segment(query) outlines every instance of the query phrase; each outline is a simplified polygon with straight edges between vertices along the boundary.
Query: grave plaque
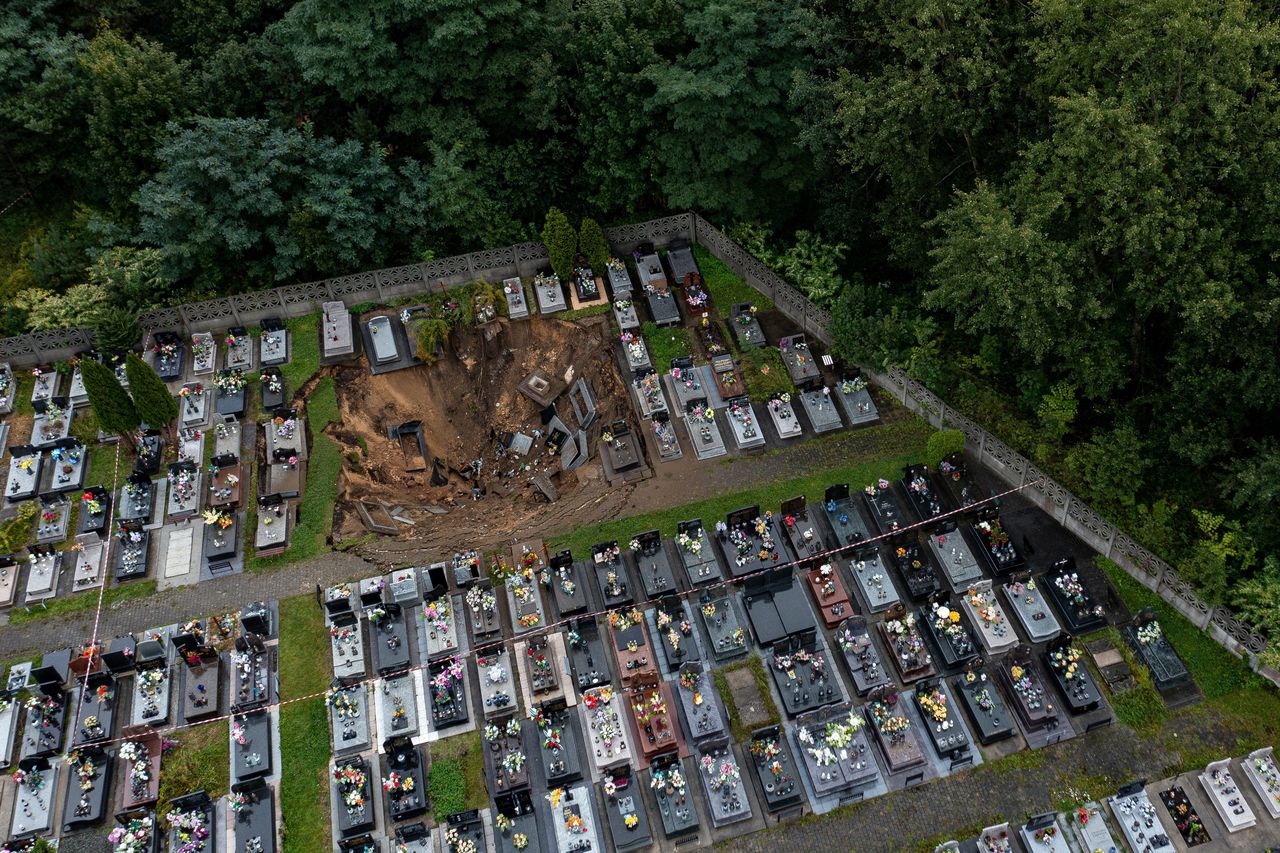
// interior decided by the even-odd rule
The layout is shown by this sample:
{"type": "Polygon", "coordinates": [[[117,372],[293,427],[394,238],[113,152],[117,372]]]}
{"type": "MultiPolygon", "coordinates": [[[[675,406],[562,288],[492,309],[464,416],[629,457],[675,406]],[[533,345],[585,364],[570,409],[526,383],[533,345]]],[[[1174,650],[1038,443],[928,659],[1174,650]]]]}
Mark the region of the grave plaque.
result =
{"type": "Polygon", "coordinates": [[[781,439],[797,438],[803,435],[803,429],[795,413],[789,393],[782,393],[771,398],[767,404],[767,407],[773,426],[781,439]]]}
{"type": "Polygon", "coordinates": [[[29,547],[29,569],[25,599],[26,605],[46,601],[55,596],[58,580],[62,567],[63,552],[56,551],[49,545],[29,547]]]}
{"type": "Polygon", "coordinates": [[[274,789],[265,783],[259,782],[236,791],[243,797],[243,805],[234,815],[233,827],[236,849],[256,853],[276,853],[277,846],[276,839],[274,789]]]}
{"type": "Polygon", "coordinates": [[[760,514],[758,506],[750,506],[730,513],[726,519],[727,531],[725,538],[720,541],[731,574],[735,579],[757,574],[779,563],[787,562],[790,556],[782,542],[777,521],[771,511],[760,514]]]}
{"type": "Polygon", "coordinates": [[[559,853],[573,853],[577,851],[591,851],[600,849],[600,833],[596,821],[594,802],[590,789],[583,784],[569,789],[553,789],[545,795],[548,804],[555,846],[559,853]]]}
{"type": "Polygon", "coordinates": [[[587,752],[598,772],[617,765],[626,764],[633,760],[633,753],[624,721],[623,699],[616,694],[612,687],[608,685],[587,690],[583,693],[582,712],[586,724],[587,752]]]}
{"type": "Polygon", "coordinates": [[[1120,849],[1108,828],[1106,820],[1100,805],[1095,802],[1089,802],[1081,806],[1069,817],[1062,818],[1074,831],[1083,850],[1088,851],[1102,850],[1107,851],[1120,849]]]}
{"type": "Polygon", "coordinates": [[[792,335],[781,338],[779,342],[779,348],[793,384],[800,385],[812,380],[820,380],[820,371],[817,364],[816,358],[811,351],[804,335],[792,335]]]}
{"type": "Polygon", "coordinates": [[[0,363],[0,414],[8,414],[12,411],[17,389],[17,384],[10,362],[0,363]]]}
{"type": "Polygon", "coordinates": [[[354,351],[354,337],[351,317],[341,300],[323,303],[323,315],[321,333],[324,358],[330,358],[353,355],[354,351]]]}
{"type": "Polygon", "coordinates": [[[988,571],[997,576],[1008,575],[1026,569],[1026,561],[1020,552],[1014,545],[1007,531],[1001,524],[998,517],[993,514],[990,518],[979,521],[972,525],[971,529],[975,540],[978,544],[977,552],[983,559],[988,571]]]}
{"type": "Polygon", "coordinates": [[[696,606],[696,613],[708,642],[708,652],[712,659],[718,662],[723,662],[748,653],[747,636],[739,616],[738,607],[732,598],[722,595],[712,597],[704,593],[700,598],[696,606]]]}
{"type": "Polygon", "coordinates": [[[636,259],[636,265],[642,289],[645,294],[654,322],[659,326],[668,326],[680,324],[681,315],[659,257],[655,254],[646,254],[636,259]]]}
{"type": "Polygon", "coordinates": [[[143,728],[131,728],[124,731],[126,739],[117,752],[121,760],[121,772],[125,782],[122,804],[126,810],[153,804],[158,796],[160,779],[159,775],[162,747],[162,740],[159,734],[143,728]]]}
{"type": "Polygon", "coordinates": [[[744,451],[763,446],[766,440],[760,428],[756,412],[749,398],[742,396],[727,401],[725,410],[732,437],[737,448],[744,451]]]}
{"type": "Polygon", "coordinates": [[[782,528],[793,551],[799,559],[814,557],[828,550],[829,546],[814,513],[809,510],[806,499],[801,495],[782,503],[780,509],[782,520],[782,528]]]}
{"type": "Polygon", "coordinates": [[[9,504],[33,498],[38,494],[44,460],[44,455],[40,450],[30,445],[10,447],[9,452],[10,456],[5,496],[9,504]]]}
{"type": "Polygon", "coordinates": [[[469,588],[464,598],[472,637],[477,643],[495,636],[501,632],[501,620],[497,605],[497,600],[490,583],[486,581],[469,588]]]}
{"type": "Polygon", "coordinates": [[[714,739],[718,739],[729,734],[718,691],[709,672],[703,671],[700,663],[687,663],[678,670],[675,692],[679,705],[683,727],[688,739],[696,745],[714,739]]]}
{"type": "Polygon", "coordinates": [[[540,315],[546,315],[566,310],[567,304],[559,277],[554,273],[546,274],[540,273],[534,277],[533,286],[540,315]]]}
{"type": "Polygon", "coordinates": [[[679,838],[696,833],[700,826],[700,816],[688,786],[688,777],[685,765],[677,755],[658,756],[650,767],[650,790],[654,796],[665,835],[669,838],[679,838]]]}
{"type": "Polygon", "coordinates": [[[941,591],[941,584],[933,567],[929,552],[923,552],[914,541],[894,546],[893,560],[899,573],[902,577],[911,598],[917,600],[930,597],[941,591]]]}
{"type": "Polygon", "coordinates": [[[641,324],[634,304],[630,298],[617,298],[613,303],[612,310],[619,329],[624,331],[640,329],[641,324]]]}
{"type": "Polygon", "coordinates": [[[657,673],[651,673],[629,690],[626,699],[627,715],[631,723],[631,731],[635,736],[635,743],[644,765],[648,763],[655,755],[671,751],[684,752],[684,738],[677,720],[677,708],[670,683],[658,681],[657,673]]]}
{"type": "Polygon", "coordinates": [[[848,562],[849,568],[857,586],[862,601],[870,613],[883,612],[901,601],[898,592],[884,565],[878,550],[872,547],[855,554],[848,562]]]}
{"type": "Polygon", "coordinates": [[[1097,709],[1102,702],[1101,693],[1080,650],[1069,641],[1047,648],[1042,654],[1042,659],[1050,676],[1063,700],[1068,711],[1072,714],[1081,714],[1097,709]]]}
{"type": "Polygon", "coordinates": [[[604,644],[601,640],[596,622],[593,618],[583,618],[569,622],[567,637],[571,664],[579,691],[607,684],[611,678],[604,644]]]}
{"type": "Polygon", "coordinates": [[[45,545],[60,542],[66,539],[68,533],[71,508],[69,501],[64,496],[41,496],[40,501],[40,513],[36,529],[36,544],[45,545]]]}
{"type": "Polygon", "coordinates": [[[683,412],[685,427],[689,436],[697,459],[704,460],[724,455],[727,450],[715,416],[715,410],[703,397],[687,405],[683,412]]]}
{"type": "Polygon", "coordinates": [[[1071,848],[1055,813],[1046,813],[1034,817],[1019,828],[1019,837],[1026,849],[1048,853],[1071,853],[1071,848]]]}
{"type": "Polygon", "coordinates": [[[1152,609],[1148,608],[1135,615],[1132,623],[1122,629],[1123,634],[1150,670],[1156,687],[1161,690],[1168,690],[1190,683],[1191,677],[1185,665],[1165,635],[1152,609]]]}
{"type": "Polygon", "coordinates": [[[905,467],[901,485],[917,516],[925,521],[943,514],[952,508],[948,499],[937,490],[932,476],[927,465],[918,464],[905,467]]]}
{"type": "Polygon", "coordinates": [[[386,755],[386,771],[383,775],[383,791],[386,796],[388,818],[394,822],[408,819],[424,814],[428,806],[426,784],[422,759],[418,749],[407,736],[395,736],[385,741],[383,749],[386,755]]]}
{"type": "Polygon", "coordinates": [[[865,707],[865,713],[886,760],[887,767],[890,773],[900,773],[925,764],[925,754],[909,718],[899,704],[907,700],[899,694],[890,692],[870,701],[865,707]]]}
{"type": "Polygon", "coordinates": [[[658,671],[654,652],[645,629],[643,615],[637,608],[627,611],[611,611],[607,616],[610,627],[611,647],[620,678],[625,687],[657,675],[658,671]]]}
{"type": "Polygon", "coordinates": [[[1234,833],[1257,825],[1257,820],[1247,800],[1242,797],[1230,767],[1230,758],[1225,758],[1208,764],[1198,778],[1209,799],[1229,833],[1234,833]]]}
{"type": "Polygon", "coordinates": [[[688,605],[679,597],[672,595],[660,600],[646,619],[661,654],[665,672],[672,671],[687,663],[700,661],[701,657],[688,605]]]}
{"type": "Polygon", "coordinates": [[[50,762],[47,758],[29,757],[19,762],[18,769],[12,777],[15,784],[13,815],[9,837],[18,840],[47,833],[54,828],[54,799],[61,767],[58,761],[50,762]]]}
{"type": "Polygon", "coordinates": [[[730,313],[730,324],[731,328],[740,348],[755,347],[763,347],[767,345],[765,336],[756,317],[757,311],[756,306],[750,303],[736,303],[731,306],[730,313]]]}
{"type": "Polygon", "coordinates": [[[508,316],[511,320],[528,318],[530,313],[526,299],[523,285],[519,277],[514,277],[503,280],[503,292],[508,308],[508,316]]]}
{"type": "Polygon", "coordinates": [[[810,643],[802,645],[798,639],[773,644],[772,653],[766,656],[766,664],[787,716],[794,717],[824,706],[844,701],[843,691],[835,674],[830,671],[823,639],[817,635],[810,643]]]}
{"type": "Polygon", "coordinates": [[[636,399],[641,418],[648,419],[653,417],[658,413],[670,413],[660,376],[652,371],[639,371],[632,383],[632,389],[636,399]]]}
{"type": "Polygon", "coordinates": [[[1041,676],[1027,648],[1020,648],[998,664],[998,673],[1013,703],[1014,709],[1022,726],[1029,731],[1057,728],[1061,721],[1052,696],[1047,693],[1041,676]]]}
{"type": "Polygon", "coordinates": [[[80,444],[73,438],[63,438],[54,442],[52,447],[48,452],[48,463],[45,467],[44,472],[42,492],[46,494],[61,494],[81,488],[85,482],[88,469],[88,455],[84,446],[80,444]]]}
{"type": "Polygon", "coordinates": [[[156,485],[144,474],[135,473],[129,477],[121,487],[117,515],[120,521],[137,521],[143,524],[150,523],[153,510],[156,491],[156,485]]]}
{"type": "Polygon", "coordinates": [[[331,775],[331,798],[334,803],[334,812],[337,817],[337,835],[340,840],[350,839],[372,831],[375,825],[375,811],[373,797],[373,786],[368,762],[359,755],[337,760],[331,775]]]}
{"type": "Polygon", "coordinates": [[[88,675],[83,685],[73,694],[72,707],[80,706],[73,718],[77,720],[77,728],[72,735],[73,746],[81,747],[107,740],[113,736],[117,709],[120,705],[119,686],[108,672],[98,671],[88,675]]]}
{"type": "Polygon", "coordinates": [[[970,670],[949,680],[953,695],[958,695],[974,724],[979,742],[988,745],[1012,736],[1014,731],[1014,721],[994,680],[990,678],[985,670],[970,670]]]}
{"type": "Polygon", "coordinates": [[[866,718],[846,706],[819,709],[798,719],[795,731],[797,761],[808,777],[811,789],[819,799],[833,797],[847,800],[860,795],[880,781],[879,769],[865,731],[866,718]]]}
{"type": "Polygon", "coordinates": [[[181,426],[185,428],[200,428],[207,422],[209,414],[209,400],[211,395],[205,385],[200,382],[191,382],[183,385],[178,394],[181,412],[180,417],[181,426]]]}
{"type": "Polygon", "coordinates": [[[384,675],[405,670],[410,664],[410,648],[403,610],[398,604],[390,603],[385,605],[371,607],[365,611],[369,623],[370,641],[373,651],[375,671],[384,675]]]}
{"type": "Polygon", "coordinates": [[[275,661],[275,648],[263,646],[261,638],[252,633],[236,639],[235,650],[230,653],[232,672],[230,680],[232,710],[241,710],[260,707],[274,702],[276,692],[275,661]]]}
{"type": "Polygon", "coordinates": [[[428,691],[434,729],[439,729],[465,724],[469,718],[469,698],[466,686],[466,660],[459,658],[435,660],[428,666],[429,686],[428,691]]]}
{"type": "Polygon", "coordinates": [[[606,269],[609,288],[615,298],[629,298],[633,290],[633,283],[625,262],[611,256],[607,262],[606,269]]]}
{"type": "Polygon", "coordinates": [[[829,628],[836,626],[855,611],[851,603],[843,581],[833,563],[824,562],[819,566],[806,572],[806,580],[816,603],[820,617],[825,625],[829,628]]]}
{"type": "Polygon", "coordinates": [[[800,401],[803,408],[815,433],[820,434],[841,429],[844,425],[829,386],[816,385],[800,393],[800,401]]]}
{"type": "Polygon", "coordinates": [[[863,499],[877,529],[882,535],[894,532],[910,523],[888,481],[882,479],[875,485],[867,486],[863,493],[863,499]]]}
{"type": "Polygon", "coordinates": [[[508,711],[508,717],[486,724],[483,729],[483,757],[488,789],[495,794],[527,788],[529,784],[529,775],[524,728],[520,720],[508,711]]]}
{"type": "Polygon", "coordinates": [[[244,371],[250,371],[254,369],[256,350],[252,337],[244,327],[236,326],[229,329],[224,341],[227,348],[226,363],[228,368],[244,371]]]}
{"type": "Polygon", "coordinates": [[[907,611],[899,604],[887,612],[885,620],[877,625],[885,642],[899,678],[906,683],[934,675],[936,671],[932,659],[916,621],[916,615],[907,611]]]}
{"type": "Polygon", "coordinates": [[[424,600],[420,614],[422,620],[419,626],[419,635],[424,659],[430,660],[438,657],[456,652],[459,648],[458,629],[457,623],[459,618],[457,608],[461,603],[463,597],[442,594],[437,597],[424,600]]]}
{"type": "Polygon", "coordinates": [[[538,754],[549,786],[561,785],[581,779],[583,775],[580,758],[580,737],[576,715],[566,710],[563,701],[555,701],[531,707],[530,716],[537,729],[535,737],[539,744],[538,754]]]}
{"type": "Polygon", "coordinates": [[[683,451],[677,434],[668,412],[664,411],[654,411],[652,415],[651,424],[653,431],[660,462],[669,462],[683,458],[683,451]]]}
{"type": "Polygon", "coordinates": [[[653,365],[644,338],[638,333],[627,331],[623,331],[620,336],[620,342],[626,362],[627,369],[633,374],[639,371],[652,369],[653,365]]]}
{"type": "Polygon", "coordinates": [[[859,616],[848,618],[834,633],[834,639],[852,679],[855,691],[860,696],[866,696],[871,692],[890,683],[890,676],[882,661],[879,651],[867,627],[866,618],[859,616]]]}
{"type": "Polygon", "coordinates": [[[927,605],[919,610],[919,619],[928,634],[940,652],[940,659],[944,667],[951,668],[962,666],[977,657],[978,649],[974,642],[973,635],[960,611],[941,603],[936,605],[927,605]]]}
{"type": "Polygon", "coordinates": [[[375,700],[377,704],[377,732],[385,737],[396,736],[415,738],[425,733],[420,728],[419,690],[421,682],[420,673],[408,673],[382,679],[375,683],[375,700]]]}
{"type": "Polygon", "coordinates": [[[1261,800],[1268,815],[1273,819],[1280,819],[1280,772],[1274,760],[1274,747],[1268,746],[1253,751],[1247,757],[1239,760],[1243,771],[1261,800]]]}
{"type": "Polygon", "coordinates": [[[925,733],[935,752],[942,760],[949,761],[953,769],[959,765],[972,762],[972,743],[957,705],[947,684],[941,679],[921,681],[913,688],[913,700],[922,721],[925,733]]]}
{"type": "MultiPolygon", "coordinates": [[[[162,659],[145,665],[140,659],[134,681],[130,723],[135,726],[140,725],[158,726],[169,721],[171,703],[171,681],[166,660],[162,659]]],[[[144,642],[138,642],[138,653],[140,658],[143,650],[144,642]]]]}
{"type": "Polygon", "coordinates": [[[185,345],[180,337],[172,332],[164,331],[154,333],[152,350],[153,356],[153,366],[156,372],[163,381],[167,383],[181,379],[185,362],[185,345]]]}
{"type": "Polygon", "coordinates": [[[193,517],[198,510],[201,487],[201,473],[191,461],[172,463],[169,467],[168,477],[167,516],[170,521],[193,517]]]}
{"type": "Polygon", "coordinates": [[[940,530],[928,536],[928,544],[952,591],[957,593],[962,592],[984,577],[979,565],[962,533],[950,523],[946,523],[940,530]]]}
{"type": "Polygon", "coordinates": [[[621,551],[616,541],[606,542],[592,546],[592,570],[605,607],[610,608],[628,604],[634,600],[634,592],[627,568],[621,557],[621,551]]]}
{"type": "Polygon", "coordinates": [[[1056,562],[1044,581],[1049,596],[1062,615],[1068,629],[1075,635],[1087,633],[1102,627],[1106,624],[1106,616],[1104,608],[1087,589],[1077,569],[1073,558],[1065,558],[1056,562]]]}
{"type": "Polygon", "coordinates": [[[850,495],[848,484],[838,484],[827,488],[824,495],[823,508],[829,524],[835,535],[837,546],[855,545],[869,537],[869,530],[850,495]]]}
{"type": "Polygon", "coordinates": [[[985,580],[972,585],[963,597],[961,606],[972,625],[976,626],[978,638],[988,655],[1000,655],[1016,647],[1019,641],[1011,623],[1000,604],[989,580],[985,580]]]}
{"type": "Polygon", "coordinates": [[[272,411],[285,405],[286,400],[284,379],[282,373],[277,369],[272,368],[262,371],[260,375],[261,383],[260,390],[262,407],[263,411],[272,411]]]}

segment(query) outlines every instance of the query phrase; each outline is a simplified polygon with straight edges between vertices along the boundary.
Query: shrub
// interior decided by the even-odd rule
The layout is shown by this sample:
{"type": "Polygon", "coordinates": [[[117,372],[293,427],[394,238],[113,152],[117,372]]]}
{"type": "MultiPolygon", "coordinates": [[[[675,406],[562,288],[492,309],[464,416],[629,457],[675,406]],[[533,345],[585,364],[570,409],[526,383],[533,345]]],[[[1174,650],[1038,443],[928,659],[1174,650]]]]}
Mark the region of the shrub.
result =
{"type": "Polygon", "coordinates": [[[588,263],[597,274],[603,275],[610,255],[609,247],[601,226],[593,218],[584,218],[579,231],[579,246],[582,253],[586,256],[588,263]]]}
{"type": "Polygon", "coordinates": [[[543,242],[547,249],[552,269],[562,280],[568,281],[572,275],[574,258],[577,251],[578,237],[566,215],[556,207],[552,207],[548,211],[541,235],[543,242]]]}
{"type": "Polygon", "coordinates": [[[126,374],[138,416],[152,428],[165,428],[177,418],[178,406],[174,397],[152,367],[144,362],[137,354],[129,353],[126,362],[126,374]]]}
{"type": "Polygon", "coordinates": [[[80,366],[85,392],[102,428],[107,432],[122,435],[132,432],[139,426],[140,419],[132,400],[125,392],[113,370],[105,365],[92,359],[85,359],[80,366]]]}
{"type": "Polygon", "coordinates": [[[929,464],[934,465],[953,453],[960,453],[964,451],[965,439],[964,435],[959,429],[947,429],[936,432],[929,437],[926,448],[926,453],[929,464]]]}
{"type": "Polygon", "coordinates": [[[36,513],[36,505],[32,500],[19,504],[14,517],[0,523],[0,553],[11,554],[21,549],[27,542],[30,532],[32,520],[36,513]]]}
{"type": "Polygon", "coordinates": [[[756,402],[766,401],[776,394],[791,393],[796,391],[780,352],[774,347],[757,348],[750,347],[741,352],[741,369],[749,398],[756,402]]]}
{"type": "Polygon", "coordinates": [[[95,319],[92,327],[97,345],[101,351],[110,353],[128,351],[135,347],[138,343],[140,336],[135,313],[115,305],[104,309],[95,319]]]}
{"type": "Polygon", "coordinates": [[[432,803],[436,820],[441,823],[448,816],[464,810],[466,801],[464,778],[460,760],[453,758],[436,758],[430,766],[428,782],[429,798],[432,803]]]}

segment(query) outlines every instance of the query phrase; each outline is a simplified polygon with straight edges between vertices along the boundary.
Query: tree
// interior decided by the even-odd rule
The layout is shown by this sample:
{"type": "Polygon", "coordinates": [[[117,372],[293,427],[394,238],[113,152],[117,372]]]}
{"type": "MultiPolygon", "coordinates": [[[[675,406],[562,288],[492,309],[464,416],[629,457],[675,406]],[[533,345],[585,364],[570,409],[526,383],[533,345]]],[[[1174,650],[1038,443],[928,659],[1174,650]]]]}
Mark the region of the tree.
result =
{"type": "Polygon", "coordinates": [[[578,237],[566,215],[558,207],[551,207],[547,212],[544,227],[541,233],[542,240],[547,249],[552,269],[562,279],[568,281],[573,273],[573,265],[578,246],[578,237]]]}
{"type": "Polygon", "coordinates": [[[596,220],[589,218],[584,218],[580,227],[578,243],[581,252],[587,259],[588,263],[597,274],[603,274],[610,256],[608,244],[602,229],[596,220]]]}
{"type": "Polygon", "coordinates": [[[81,376],[89,402],[97,416],[100,427],[106,432],[124,436],[132,436],[140,424],[139,416],[132,400],[119,381],[114,371],[97,360],[85,358],[80,363],[81,376]]]}
{"type": "Polygon", "coordinates": [[[157,248],[138,248],[127,246],[114,246],[100,254],[87,268],[88,282],[102,287],[109,293],[114,304],[139,313],[164,304],[172,295],[174,282],[163,273],[163,253],[157,248]]]}
{"type": "Polygon", "coordinates": [[[126,375],[137,414],[142,422],[153,428],[166,430],[172,439],[172,425],[178,414],[178,406],[175,399],[153,368],[142,360],[136,353],[130,352],[126,358],[126,375]]]}
{"type": "Polygon", "coordinates": [[[136,313],[128,309],[115,306],[109,306],[102,310],[92,325],[96,344],[101,352],[110,353],[126,352],[136,346],[140,337],[136,313]]]}
{"type": "Polygon", "coordinates": [[[28,328],[34,331],[55,330],[94,325],[108,305],[108,295],[105,290],[97,286],[84,284],[72,287],[64,294],[42,289],[30,289],[19,292],[14,298],[14,306],[26,312],[26,321],[28,328]]]}

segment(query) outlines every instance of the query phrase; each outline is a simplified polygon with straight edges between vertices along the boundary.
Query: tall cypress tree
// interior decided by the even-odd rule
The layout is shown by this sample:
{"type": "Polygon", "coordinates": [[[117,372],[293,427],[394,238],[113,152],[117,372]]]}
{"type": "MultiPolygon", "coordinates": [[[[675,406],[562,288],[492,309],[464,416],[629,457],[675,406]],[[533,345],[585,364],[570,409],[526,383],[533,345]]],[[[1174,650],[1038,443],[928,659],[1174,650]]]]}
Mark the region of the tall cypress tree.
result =
{"type": "Polygon", "coordinates": [[[589,264],[597,275],[604,275],[606,266],[610,255],[608,244],[602,228],[594,218],[584,218],[579,229],[579,246],[581,251],[586,257],[589,264]]]}
{"type": "Polygon", "coordinates": [[[172,423],[178,417],[178,407],[177,402],[157,373],[135,353],[129,353],[126,360],[126,374],[136,410],[140,419],[151,427],[164,429],[171,434],[172,423]]]}
{"type": "Polygon", "coordinates": [[[578,243],[577,234],[565,214],[558,207],[551,207],[547,213],[544,227],[541,234],[543,242],[547,249],[552,269],[564,281],[569,281],[573,272],[573,263],[578,243]]]}
{"type": "Polygon", "coordinates": [[[105,432],[118,434],[123,437],[130,437],[139,425],[140,419],[133,402],[125,391],[112,369],[94,359],[84,359],[79,366],[86,394],[92,407],[98,418],[99,425],[105,432]]]}

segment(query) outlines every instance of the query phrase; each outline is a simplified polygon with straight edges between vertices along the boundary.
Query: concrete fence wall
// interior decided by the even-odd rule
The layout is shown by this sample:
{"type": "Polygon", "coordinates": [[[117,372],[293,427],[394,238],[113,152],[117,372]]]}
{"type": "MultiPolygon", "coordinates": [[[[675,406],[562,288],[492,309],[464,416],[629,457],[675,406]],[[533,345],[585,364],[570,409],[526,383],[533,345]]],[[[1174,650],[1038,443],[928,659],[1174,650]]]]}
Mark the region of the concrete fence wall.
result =
{"type": "MultiPolygon", "coordinates": [[[[1211,607],[1166,563],[1003,442],[896,368],[881,374],[864,369],[867,376],[937,428],[959,428],[966,436],[966,451],[1010,486],[1027,486],[1022,493],[1098,553],[1110,559],[1236,655],[1246,658],[1255,669],[1280,685],[1280,673],[1263,666],[1257,656],[1266,646],[1265,638],[1248,630],[1226,607],[1211,607]]],[[[442,291],[479,279],[495,282],[514,276],[530,276],[545,268],[549,259],[543,244],[531,242],[469,254],[155,310],[142,315],[138,320],[146,334],[159,330],[194,332],[256,325],[268,317],[296,317],[319,312],[325,301],[385,303],[396,299],[442,291]]],[[[605,230],[614,252],[626,255],[647,242],[660,249],[676,243],[697,243],[710,251],[809,335],[830,345],[830,315],[808,300],[801,292],[698,214],[691,212],[605,230]]],[[[93,332],[77,327],[0,339],[0,359],[20,369],[61,360],[93,346],[93,332]]]]}

